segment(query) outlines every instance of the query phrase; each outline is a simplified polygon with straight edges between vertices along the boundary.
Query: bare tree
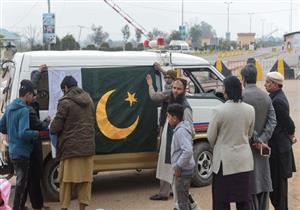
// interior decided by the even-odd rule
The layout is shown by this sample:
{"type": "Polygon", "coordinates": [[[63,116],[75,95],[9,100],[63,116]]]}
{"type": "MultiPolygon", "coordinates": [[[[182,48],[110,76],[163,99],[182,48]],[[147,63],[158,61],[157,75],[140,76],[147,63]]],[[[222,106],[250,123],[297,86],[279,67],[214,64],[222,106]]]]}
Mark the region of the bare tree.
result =
{"type": "Polygon", "coordinates": [[[138,44],[141,40],[141,38],[142,34],[140,30],[136,29],[135,34],[137,43],[138,41],[138,44]]]}
{"type": "Polygon", "coordinates": [[[106,41],[106,40],[109,36],[110,35],[106,32],[104,32],[102,26],[96,26],[93,24],[91,28],[93,32],[94,33],[90,35],[90,38],[93,44],[94,44],[99,48],[102,43],[106,41]]]}
{"type": "Polygon", "coordinates": [[[40,30],[39,30],[35,27],[33,27],[30,23],[30,25],[26,27],[23,33],[23,35],[27,42],[31,50],[32,50],[33,46],[38,42],[37,40],[40,35],[40,30]]]}
{"type": "Polygon", "coordinates": [[[123,47],[124,52],[125,50],[125,46],[130,36],[130,29],[128,25],[126,24],[121,30],[121,31],[123,35],[123,43],[124,41],[123,47]]]}

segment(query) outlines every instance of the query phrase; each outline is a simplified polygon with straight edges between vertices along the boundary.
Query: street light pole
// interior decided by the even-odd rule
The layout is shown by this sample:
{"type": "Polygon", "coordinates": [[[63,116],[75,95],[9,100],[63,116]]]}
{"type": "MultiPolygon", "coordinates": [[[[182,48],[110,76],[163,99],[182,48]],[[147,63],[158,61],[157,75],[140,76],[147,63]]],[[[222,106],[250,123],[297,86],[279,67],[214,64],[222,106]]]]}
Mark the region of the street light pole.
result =
{"type": "Polygon", "coordinates": [[[50,0],[46,0],[48,1],[48,13],[50,13],[50,0]]]}
{"type": "Polygon", "coordinates": [[[250,13],[248,13],[248,14],[250,18],[250,32],[251,34],[251,30],[252,20],[252,15],[255,13],[252,12],[250,13]]]}
{"type": "Polygon", "coordinates": [[[182,1],[182,25],[181,23],[182,27],[184,23],[184,5],[183,0],[182,1]]]}
{"type": "Polygon", "coordinates": [[[291,0],[290,3],[290,18],[289,31],[292,32],[292,26],[293,12],[292,14],[293,6],[293,1],[291,0]]]}
{"type": "MultiPolygon", "coordinates": [[[[80,44],[80,40],[81,36],[82,28],[84,28],[84,26],[78,25],[79,29],[79,33],[78,40],[79,46],[80,44]]],[[[81,46],[80,49],[81,51],[81,46]]]]}
{"type": "Polygon", "coordinates": [[[227,6],[227,29],[226,38],[229,42],[230,38],[229,25],[229,14],[230,4],[232,4],[232,2],[224,2],[227,6]]]}
{"type": "Polygon", "coordinates": [[[264,36],[264,25],[265,19],[261,19],[262,23],[262,40],[264,36]]]}
{"type": "MultiPolygon", "coordinates": [[[[50,0],[47,0],[48,4],[48,13],[50,13],[50,0]]],[[[48,49],[50,52],[51,48],[50,39],[49,41],[48,39],[48,49]]]]}

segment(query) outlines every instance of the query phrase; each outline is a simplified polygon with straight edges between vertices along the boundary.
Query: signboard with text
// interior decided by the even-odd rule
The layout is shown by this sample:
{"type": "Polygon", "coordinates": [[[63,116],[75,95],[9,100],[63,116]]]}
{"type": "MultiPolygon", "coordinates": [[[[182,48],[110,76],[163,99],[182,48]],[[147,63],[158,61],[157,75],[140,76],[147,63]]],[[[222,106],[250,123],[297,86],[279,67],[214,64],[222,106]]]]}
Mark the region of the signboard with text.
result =
{"type": "Polygon", "coordinates": [[[55,14],[53,13],[44,13],[43,16],[43,43],[46,44],[55,44],[56,42],[55,25],[55,14]]]}

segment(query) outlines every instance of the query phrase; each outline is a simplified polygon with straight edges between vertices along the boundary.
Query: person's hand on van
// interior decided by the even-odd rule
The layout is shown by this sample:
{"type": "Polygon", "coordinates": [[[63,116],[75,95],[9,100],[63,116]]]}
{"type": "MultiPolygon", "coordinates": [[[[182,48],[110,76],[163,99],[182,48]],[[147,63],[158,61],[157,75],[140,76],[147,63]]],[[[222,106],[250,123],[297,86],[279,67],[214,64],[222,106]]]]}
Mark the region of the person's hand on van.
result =
{"type": "Polygon", "coordinates": [[[157,71],[161,73],[165,76],[166,74],[167,73],[163,70],[165,69],[162,69],[160,64],[157,62],[156,61],[153,65],[153,68],[157,71]]]}
{"type": "Polygon", "coordinates": [[[149,73],[146,77],[146,79],[148,86],[152,86],[153,85],[153,81],[151,76],[149,73]]]}

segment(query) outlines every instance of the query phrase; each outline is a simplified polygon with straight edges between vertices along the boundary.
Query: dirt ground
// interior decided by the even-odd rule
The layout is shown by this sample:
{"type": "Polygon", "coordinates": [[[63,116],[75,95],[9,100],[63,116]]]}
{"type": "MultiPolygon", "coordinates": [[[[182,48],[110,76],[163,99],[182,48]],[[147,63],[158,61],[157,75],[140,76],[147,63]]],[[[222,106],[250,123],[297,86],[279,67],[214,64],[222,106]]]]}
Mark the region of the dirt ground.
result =
{"type": "MultiPolygon", "coordinates": [[[[148,197],[158,192],[159,184],[155,177],[155,170],[145,170],[140,173],[133,171],[114,172],[102,173],[96,176],[93,184],[92,195],[92,200],[90,206],[86,209],[125,210],[168,210],[173,209],[173,202],[172,198],[167,201],[150,201],[148,197]]],[[[298,170],[300,170],[300,88],[300,80],[292,80],[290,81],[285,81],[284,90],[289,99],[291,114],[295,122],[297,129],[296,133],[298,142],[294,147],[294,151],[298,170]]],[[[296,210],[300,209],[300,177],[299,172],[294,174],[294,177],[289,180],[289,210],[296,210]]],[[[211,197],[211,186],[200,188],[191,188],[191,192],[202,210],[211,210],[211,197]]],[[[53,209],[59,209],[59,203],[53,203],[45,203],[53,209]]],[[[70,209],[78,209],[75,199],[71,204],[70,209]]],[[[259,82],[258,85],[263,88],[263,82],[259,82]]],[[[269,210],[274,210],[271,206],[269,210]]]]}

